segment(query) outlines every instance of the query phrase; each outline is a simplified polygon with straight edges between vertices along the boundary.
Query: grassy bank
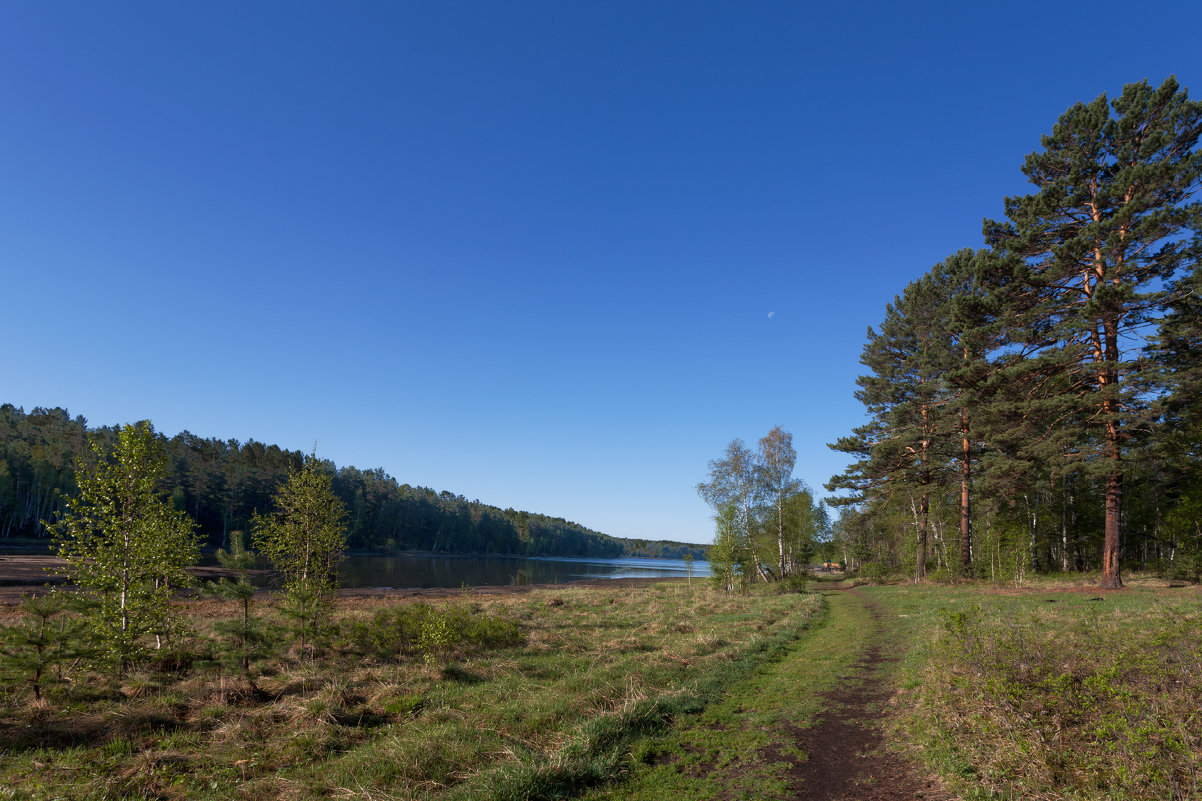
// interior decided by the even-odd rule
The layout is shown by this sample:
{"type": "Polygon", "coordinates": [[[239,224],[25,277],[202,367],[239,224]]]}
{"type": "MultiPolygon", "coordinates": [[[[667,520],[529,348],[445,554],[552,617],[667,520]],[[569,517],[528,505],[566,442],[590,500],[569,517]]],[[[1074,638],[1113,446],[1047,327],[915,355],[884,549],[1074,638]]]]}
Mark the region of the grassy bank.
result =
{"type": "Polygon", "coordinates": [[[1059,586],[1023,591],[938,587],[881,587],[868,592],[891,611],[909,649],[902,670],[898,731],[962,798],[976,799],[1202,799],[1202,602],[1197,588],[1171,588],[1138,581],[1139,588],[1101,595],[1092,589],[1059,586]]]}
{"type": "MultiPolygon", "coordinates": [[[[282,649],[252,665],[252,684],[200,648],[156,667],[144,666],[121,678],[75,665],[62,683],[48,683],[44,705],[34,704],[28,687],[8,685],[2,701],[0,797],[37,798],[459,798],[551,797],[610,778],[623,768],[627,753],[646,735],[663,732],[675,717],[704,708],[797,638],[821,607],[816,596],[726,597],[699,582],[659,584],[643,588],[541,590],[514,596],[463,596],[417,608],[411,599],[343,599],[336,608],[337,629],[320,659],[308,659],[282,649]]],[[[233,603],[206,601],[189,604],[188,624],[203,644],[218,623],[238,613],[233,603]]],[[[279,623],[278,612],[266,607],[266,616],[279,623]]]]}

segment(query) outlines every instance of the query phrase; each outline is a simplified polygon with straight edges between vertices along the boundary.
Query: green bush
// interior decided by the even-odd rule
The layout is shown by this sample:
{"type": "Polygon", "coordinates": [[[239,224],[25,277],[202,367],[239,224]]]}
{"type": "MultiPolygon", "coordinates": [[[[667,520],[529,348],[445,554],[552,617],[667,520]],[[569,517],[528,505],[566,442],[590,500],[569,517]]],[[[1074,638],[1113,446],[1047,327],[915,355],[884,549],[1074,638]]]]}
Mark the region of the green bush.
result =
{"type": "Polygon", "coordinates": [[[881,562],[869,561],[871,562],[864,562],[856,574],[856,577],[872,584],[884,584],[896,580],[898,577],[896,570],[881,562]]]}
{"type": "Polygon", "coordinates": [[[955,572],[946,567],[940,567],[927,573],[927,580],[935,584],[948,585],[954,584],[958,578],[955,572]]]}
{"type": "Polygon", "coordinates": [[[798,593],[805,593],[807,589],[809,577],[805,572],[793,574],[780,581],[773,583],[772,588],[777,594],[798,593]]]}
{"type": "Polygon", "coordinates": [[[354,621],[345,627],[348,641],[352,650],[381,659],[393,659],[420,653],[430,660],[444,655],[451,650],[491,649],[515,646],[524,643],[525,637],[519,626],[514,622],[473,612],[464,606],[452,604],[441,606],[420,602],[402,605],[379,611],[370,620],[354,621]]]}

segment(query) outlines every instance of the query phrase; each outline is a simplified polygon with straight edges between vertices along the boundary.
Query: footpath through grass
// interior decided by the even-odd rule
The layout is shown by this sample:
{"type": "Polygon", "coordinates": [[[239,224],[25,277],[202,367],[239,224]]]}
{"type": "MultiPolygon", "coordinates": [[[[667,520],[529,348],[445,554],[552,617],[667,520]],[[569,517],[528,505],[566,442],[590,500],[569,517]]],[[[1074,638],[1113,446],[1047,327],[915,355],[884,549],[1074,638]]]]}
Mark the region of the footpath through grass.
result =
{"type": "Polygon", "coordinates": [[[779,660],[762,665],[750,679],[731,688],[721,701],[676,726],[666,737],[642,743],[631,755],[628,780],[593,792],[586,798],[607,801],[646,799],[726,799],[744,801],[790,797],[798,790],[789,774],[797,762],[809,757],[796,749],[794,730],[811,725],[829,712],[822,695],[835,689],[855,672],[854,664],[877,630],[861,593],[829,592],[825,599],[828,610],[821,623],[789,647],[779,660]]]}
{"type": "Polygon", "coordinates": [[[793,765],[809,756],[796,751],[796,726],[808,726],[825,715],[821,694],[844,681],[870,630],[865,603],[881,618],[878,633],[901,659],[879,680],[898,689],[886,707],[868,710],[868,716],[885,724],[888,746],[920,761],[919,772],[941,773],[947,791],[968,801],[1038,799],[1073,801],[1202,800],[1202,593],[1198,589],[1145,585],[1105,595],[1075,586],[1015,591],[986,587],[912,586],[861,587],[847,593],[830,593],[826,619],[719,703],[682,722],[667,736],[644,742],[632,753],[628,781],[592,792],[591,799],[771,799],[806,793],[790,781],[793,765]]]}
{"type": "MultiPolygon", "coordinates": [[[[402,613],[412,598],[343,599],[326,654],[314,661],[282,649],[254,664],[252,686],[200,649],[175,665],[146,665],[121,678],[77,664],[47,683],[41,704],[19,676],[7,676],[0,692],[0,799],[541,799],[583,796],[595,799],[768,799],[798,793],[799,731],[833,713],[822,695],[864,672],[856,662],[878,635],[902,658],[873,679],[901,691],[869,717],[884,722],[892,744],[920,757],[964,799],[1165,800],[1202,801],[1202,595],[1197,588],[1145,587],[1107,594],[1054,587],[1020,591],[928,585],[873,587],[821,594],[724,596],[700,581],[643,587],[540,590],[514,595],[471,595],[429,604],[440,612],[402,613]],[[421,621],[420,641],[434,621],[437,649],[418,652],[404,621],[421,621]],[[456,641],[457,627],[480,635],[456,641]]],[[[202,645],[216,623],[238,613],[233,604],[210,601],[191,604],[189,622],[202,645]]],[[[0,611],[0,626],[19,622],[12,608],[0,611]]],[[[260,611],[280,622],[267,603],[260,611]]]]}

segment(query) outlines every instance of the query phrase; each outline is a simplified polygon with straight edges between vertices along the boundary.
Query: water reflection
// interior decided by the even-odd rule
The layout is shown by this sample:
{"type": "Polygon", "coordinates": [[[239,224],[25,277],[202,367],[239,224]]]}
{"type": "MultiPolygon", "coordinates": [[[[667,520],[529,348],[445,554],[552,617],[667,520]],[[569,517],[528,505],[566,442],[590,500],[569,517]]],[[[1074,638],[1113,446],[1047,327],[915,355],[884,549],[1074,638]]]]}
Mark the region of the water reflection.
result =
{"type": "MultiPolygon", "coordinates": [[[[634,558],[490,557],[451,555],[405,555],[348,556],[340,566],[340,585],[346,588],[449,588],[522,584],[564,583],[591,579],[650,578],[687,577],[690,569],[683,560],[634,558]]],[[[692,566],[692,576],[699,577],[710,576],[708,562],[698,560],[692,566]]],[[[206,554],[201,564],[216,565],[216,559],[206,554]]],[[[271,582],[264,578],[255,582],[265,586],[271,582]]]]}
{"type": "MultiPolygon", "coordinates": [[[[565,583],[590,579],[686,577],[689,568],[683,560],[625,558],[617,559],[525,558],[442,555],[435,556],[399,555],[395,556],[357,556],[346,559],[340,568],[342,586],[350,588],[379,587],[408,588],[437,587],[486,586],[521,584],[565,583]]],[[[708,563],[699,560],[693,564],[692,573],[695,577],[710,575],[708,563]]]]}

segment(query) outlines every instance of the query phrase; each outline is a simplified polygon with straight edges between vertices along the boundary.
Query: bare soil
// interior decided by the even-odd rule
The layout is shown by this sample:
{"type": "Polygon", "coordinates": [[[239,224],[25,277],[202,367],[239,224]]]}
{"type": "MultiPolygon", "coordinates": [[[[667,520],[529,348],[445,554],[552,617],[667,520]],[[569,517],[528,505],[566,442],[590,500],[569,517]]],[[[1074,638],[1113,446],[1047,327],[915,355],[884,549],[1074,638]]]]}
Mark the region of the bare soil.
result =
{"type": "Polygon", "coordinates": [[[797,748],[809,756],[804,760],[793,760],[789,775],[800,790],[799,801],[899,801],[903,799],[926,799],[941,801],[951,798],[935,779],[927,777],[921,769],[902,754],[888,746],[882,720],[886,715],[894,691],[890,678],[896,658],[884,641],[887,636],[880,611],[870,605],[873,627],[867,649],[852,667],[853,671],[840,688],[824,695],[824,701],[829,713],[813,727],[788,727],[797,748]]]}

